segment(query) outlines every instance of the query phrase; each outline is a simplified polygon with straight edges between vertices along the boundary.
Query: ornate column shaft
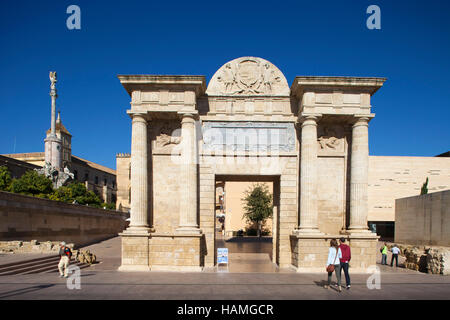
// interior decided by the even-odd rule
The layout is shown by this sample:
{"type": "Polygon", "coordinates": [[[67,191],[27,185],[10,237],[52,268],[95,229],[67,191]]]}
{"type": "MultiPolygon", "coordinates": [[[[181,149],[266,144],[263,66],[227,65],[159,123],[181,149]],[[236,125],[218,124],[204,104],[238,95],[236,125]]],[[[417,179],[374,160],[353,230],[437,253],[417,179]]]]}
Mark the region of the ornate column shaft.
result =
{"type": "Polygon", "coordinates": [[[301,133],[300,176],[300,215],[298,231],[301,233],[319,233],[318,224],[317,190],[317,123],[318,117],[312,115],[310,116],[306,116],[301,119],[301,125],[302,129],[301,133]]]}
{"type": "Polygon", "coordinates": [[[137,230],[147,231],[149,230],[148,219],[148,153],[147,121],[144,115],[140,114],[132,114],[132,135],[131,158],[131,219],[129,231],[137,230]]]}
{"type": "Polygon", "coordinates": [[[368,214],[368,163],[369,159],[368,138],[368,117],[359,117],[354,125],[352,131],[351,164],[350,199],[350,222],[349,231],[364,231],[368,230],[367,222],[368,214]]]}
{"type": "Polygon", "coordinates": [[[182,192],[180,204],[180,218],[179,227],[176,231],[183,233],[200,233],[200,231],[197,220],[197,149],[196,132],[194,114],[188,113],[183,113],[182,116],[181,127],[182,131],[181,152],[182,161],[181,166],[181,180],[182,192]]]}

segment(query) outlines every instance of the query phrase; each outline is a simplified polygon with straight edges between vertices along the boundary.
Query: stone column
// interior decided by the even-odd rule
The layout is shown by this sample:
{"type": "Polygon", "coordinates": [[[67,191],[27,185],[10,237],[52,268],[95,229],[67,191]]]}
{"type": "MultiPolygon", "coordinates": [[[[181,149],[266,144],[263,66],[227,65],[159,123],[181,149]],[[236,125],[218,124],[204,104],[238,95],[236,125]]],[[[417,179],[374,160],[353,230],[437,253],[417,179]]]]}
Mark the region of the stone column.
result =
{"type": "Polygon", "coordinates": [[[301,138],[300,171],[300,216],[298,229],[298,233],[320,233],[318,227],[317,187],[317,124],[318,116],[314,115],[310,115],[301,117],[301,138]]]}
{"type": "Polygon", "coordinates": [[[197,149],[196,132],[194,114],[190,113],[182,113],[181,130],[182,128],[181,155],[181,169],[180,184],[182,187],[182,192],[180,204],[180,220],[177,232],[182,233],[201,233],[197,220],[197,149]]]}
{"type": "Polygon", "coordinates": [[[147,120],[143,114],[132,114],[132,135],[131,158],[131,219],[130,226],[127,231],[139,231],[148,232],[149,230],[148,217],[148,165],[147,160],[148,156],[147,127],[147,120]]]}
{"type": "Polygon", "coordinates": [[[352,133],[351,160],[351,164],[350,199],[350,223],[349,230],[355,232],[368,231],[367,221],[368,213],[368,164],[369,160],[368,137],[368,127],[369,117],[358,117],[353,126],[352,133]]]}
{"type": "Polygon", "coordinates": [[[56,72],[50,72],[51,90],[50,89],[51,103],[51,130],[44,141],[45,143],[45,162],[49,163],[59,171],[62,170],[62,141],[57,137],[56,132],[56,98],[58,97],[57,93],[56,86],[57,79],[56,72]]]}

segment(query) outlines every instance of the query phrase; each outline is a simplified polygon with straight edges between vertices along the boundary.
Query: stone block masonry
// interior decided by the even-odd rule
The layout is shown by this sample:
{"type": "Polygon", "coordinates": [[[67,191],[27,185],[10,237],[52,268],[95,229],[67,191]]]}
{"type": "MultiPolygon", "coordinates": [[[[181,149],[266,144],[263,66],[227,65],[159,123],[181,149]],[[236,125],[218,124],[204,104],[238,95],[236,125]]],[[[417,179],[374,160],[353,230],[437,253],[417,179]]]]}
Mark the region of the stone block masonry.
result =
{"type": "Polygon", "coordinates": [[[60,202],[4,192],[0,192],[0,240],[9,241],[15,240],[20,241],[25,241],[36,240],[40,242],[53,241],[62,241],[74,243],[78,247],[109,238],[115,236],[125,228],[127,224],[126,220],[127,216],[125,213],[60,202]]]}
{"type": "Polygon", "coordinates": [[[397,199],[396,202],[396,213],[395,236],[395,241],[400,243],[416,245],[450,246],[450,190],[443,191],[419,196],[397,199]]]}

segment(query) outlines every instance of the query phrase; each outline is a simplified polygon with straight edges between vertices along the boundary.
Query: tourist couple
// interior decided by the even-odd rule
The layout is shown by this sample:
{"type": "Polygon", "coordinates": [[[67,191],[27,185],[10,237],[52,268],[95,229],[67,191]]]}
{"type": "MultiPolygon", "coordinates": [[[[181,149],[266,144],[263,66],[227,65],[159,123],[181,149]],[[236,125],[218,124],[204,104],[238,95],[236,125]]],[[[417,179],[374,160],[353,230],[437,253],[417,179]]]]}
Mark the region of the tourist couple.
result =
{"type": "Polygon", "coordinates": [[[349,246],[345,244],[345,238],[339,238],[340,245],[335,238],[330,241],[330,246],[328,255],[326,271],[328,272],[328,284],[323,287],[328,289],[331,284],[331,280],[333,271],[335,272],[337,280],[337,285],[339,293],[342,291],[341,284],[341,270],[345,270],[344,271],[346,282],[346,287],[348,291],[351,287],[350,283],[349,270],[349,262],[351,258],[351,251],[349,246]]]}

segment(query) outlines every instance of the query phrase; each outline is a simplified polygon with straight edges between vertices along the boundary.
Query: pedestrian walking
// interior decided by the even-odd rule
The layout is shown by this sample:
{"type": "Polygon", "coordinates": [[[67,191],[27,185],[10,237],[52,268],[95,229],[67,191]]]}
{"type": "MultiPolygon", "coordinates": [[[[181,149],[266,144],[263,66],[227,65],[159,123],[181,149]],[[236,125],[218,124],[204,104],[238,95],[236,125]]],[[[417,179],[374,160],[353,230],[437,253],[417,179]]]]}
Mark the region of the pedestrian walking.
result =
{"type": "Polygon", "coordinates": [[[331,280],[333,272],[334,271],[336,275],[338,291],[340,292],[342,291],[341,287],[341,283],[340,260],[342,257],[342,253],[339,247],[338,243],[336,239],[332,239],[330,242],[330,246],[328,255],[327,264],[326,270],[328,274],[328,284],[323,287],[327,289],[331,284],[331,280]]]}
{"type": "Polygon", "coordinates": [[[398,267],[398,256],[400,252],[400,250],[396,245],[395,243],[394,245],[391,249],[392,254],[391,261],[391,268],[393,265],[394,258],[396,262],[396,267],[398,267]]]}
{"type": "Polygon", "coordinates": [[[340,238],[340,242],[339,249],[340,249],[342,254],[342,258],[340,258],[340,268],[341,266],[340,273],[343,269],[345,277],[346,281],[346,289],[349,290],[351,286],[349,272],[349,263],[351,259],[351,251],[350,246],[346,245],[345,242],[345,238],[341,237],[343,238],[340,238]]]}
{"type": "Polygon", "coordinates": [[[386,242],[385,242],[383,246],[380,250],[381,254],[382,254],[382,258],[381,263],[383,265],[387,265],[387,254],[388,250],[386,242]]]}
{"type": "Polygon", "coordinates": [[[65,242],[64,241],[60,243],[60,248],[59,252],[60,260],[58,265],[58,269],[61,277],[67,278],[68,276],[68,269],[72,253],[69,247],[67,247],[65,242]]]}

